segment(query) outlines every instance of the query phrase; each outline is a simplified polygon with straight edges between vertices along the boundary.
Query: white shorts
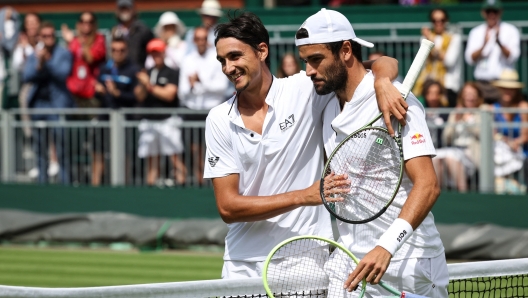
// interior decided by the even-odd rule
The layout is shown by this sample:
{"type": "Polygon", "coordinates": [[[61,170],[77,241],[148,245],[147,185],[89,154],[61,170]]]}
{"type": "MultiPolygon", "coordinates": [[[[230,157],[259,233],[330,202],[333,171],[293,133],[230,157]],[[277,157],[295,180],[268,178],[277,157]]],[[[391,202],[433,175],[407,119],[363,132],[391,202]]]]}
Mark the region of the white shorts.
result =
{"type": "MultiPolygon", "coordinates": [[[[396,261],[392,261],[382,279],[383,282],[398,290],[433,298],[444,298],[448,297],[447,287],[449,282],[449,276],[444,253],[439,256],[434,258],[413,258],[396,261]]],[[[330,279],[330,283],[339,283],[336,285],[331,285],[330,288],[342,289],[345,281],[351,271],[346,273],[327,270],[330,279]]],[[[378,285],[367,284],[365,297],[381,297],[392,296],[392,294],[378,285]]],[[[350,293],[344,290],[339,293],[329,293],[328,297],[358,297],[360,293],[359,289],[350,293]]]]}
{"type": "Polygon", "coordinates": [[[167,156],[183,153],[183,148],[182,135],[180,127],[182,121],[180,117],[174,116],[161,121],[142,120],[138,128],[140,135],[139,140],[138,157],[143,158],[160,155],[167,156]]]}

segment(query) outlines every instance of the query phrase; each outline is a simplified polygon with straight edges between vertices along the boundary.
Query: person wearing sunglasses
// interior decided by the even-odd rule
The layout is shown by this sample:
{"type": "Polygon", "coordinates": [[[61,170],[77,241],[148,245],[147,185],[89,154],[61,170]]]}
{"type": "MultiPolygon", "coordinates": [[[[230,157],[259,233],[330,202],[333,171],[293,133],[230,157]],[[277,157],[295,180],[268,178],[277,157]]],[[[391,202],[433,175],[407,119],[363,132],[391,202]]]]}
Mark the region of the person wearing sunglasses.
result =
{"type": "Polygon", "coordinates": [[[465,54],[465,59],[468,64],[475,67],[474,72],[474,76],[483,94],[486,103],[494,103],[498,101],[500,97],[500,92],[492,86],[490,82],[498,79],[505,69],[515,68],[518,59],[520,55],[520,34],[518,29],[514,25],[501,21],[502,11],[502,5],[500,0],[484,0],[481,12],[485,22],[471,30],[469,34],[465,54]]]}
{"type": "Polygon", "coordinates": [[[73,57],[73,63],[72,72],[67,80],[67,85],[75,100],[78,107],[97,108],[100,104],[95,97],[95,87],[99,73],[99,66],[105,61],[106,53],[105,37],[101,34],[97,32],[97,23],[96,16],[91,12],[86,11],[80,14],[79,18],[76,25],[77,33],[76,37],[66,24],[61,25],[61,33],[64,40],[68,45],[73,57]]]}
{"type": "MultiPolygon", "coordinates": [[[[61,109],[74,107],[74,103],[66,86],[66,80],[71,71],[72,57],[69,51],[58,44],[55,35],[55,26],[51,23],[46,21],[41,23],[38,33],[38,42],[34,53],[29,56],[23,72],[23,83],[31,83],[26,100],[29,109],[61,109]]],[[[63,184],[70,184],[70,163],[68,154],[64,154],[65,145],[64,141],[65,128],[57,127],[37,127],[33,129],[34,147],[37,156],[38,176],[38,182],[43,183],[48,183],[48,165],[49,161],[47,157],[51,139],[55,145],[56,155],[60,167],[59,178],[63,184]]],[[[59,121],[59,114],[31,114],[31,121],[59,121]]]]}
{"type": "MultiPolygon", "coordinates": [[[[140,67],[129,58],[129,48],[127,40],[119,35],[114,35],[110,44],[110,59],[105,62],[101,67],[100,72],[96,86],[96,95],[100,100],[103,107],[115,109],[124,108],[132,108],[137,106],[134,90],[138,83],[136,75],[140,71],[140,67]]],[[[110,142],[109,133],[104,133],[98,138],[99,143],[94,143],[93,152],[97,168],[92,169],[92,186],[98,186],[102,181],[104,171],[104,158],[105,152],[109,149],[108,145],[110,142]]],[[[100,115],[99,119],[104,120],[108,120],[108,115],[100,115]]],[[[126,115],[125,117],[130,120],[135,115],[126,115]]]]}
{"type": "Polygon", "coordinates": [[[445,88],[449,106],[454,107],[456,104],[456,95],[460,87],[462,66],[461,52],[462,46],[461,36],[457,33],[448,31],[448,25],[449,18],[447,11],[441,8],[436,8],[430,11],[429,17],[432,27],[422,27],[422,37],[435,43],[435,47],[432,49],[430,54],[413,90],[414,94],[421,94],[423,85],[428,80],[433,80],[439,82],[445,88]]]}

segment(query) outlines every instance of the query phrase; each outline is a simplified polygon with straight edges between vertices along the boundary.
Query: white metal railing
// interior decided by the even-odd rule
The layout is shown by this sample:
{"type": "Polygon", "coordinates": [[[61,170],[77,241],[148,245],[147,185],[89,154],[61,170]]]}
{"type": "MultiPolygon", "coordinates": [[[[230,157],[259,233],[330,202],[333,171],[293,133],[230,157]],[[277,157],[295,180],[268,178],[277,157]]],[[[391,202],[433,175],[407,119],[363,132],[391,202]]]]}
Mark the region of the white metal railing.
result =
{"type": "MultiPolygon", "coordinates": [[[[102,109],[49,109],[23,111],[16,109],[0,112],[0,169],[2,182],[20,182],[33,183],[38,181],[41,173],[36,176],[34,170],[37,164],[36,137],[25,135],[24,128],[30,127],[33,134],[39,133],[46,136],[44,147],[51,161],[53,150],[63,153],[58,166],[67,165],[67,179],[63,182],[60,175],[48,168],[49,181],[54,183],[91,184],[95,167],[93,163],[94,153],[98,152],[104,156],[104,167],[101,184],[114,185],[146,185],[147,166],[145,160],[138,157],[139,135],[138,126],[142,123],[140,115],[151,114],[168,114],[181,117],[198,114],[205,115],[207,111],[194,111],[187,109],[137,109],[120,110],[102,109]],[[39,114],[58,115],[56,121],[24,121],[20,116],[24,113],[31,115],[39,114]]],[[[496,123],[493,116],[497,113],[528,113],[517,109],[459,109],[444,108],[440,109],[426,109],[427,115],[440,116],[445,120],[450,113],[469,113],[478,114],[481,120],[479,128],[480,154],[480,163],[477,173],[467,177],[469,191],[494,192],[498,178],[505,179],[509,186],[508,190],[498,189],[499,192],[521,193],[525,192],[528,178],[526,165],[502,177],[497,177],[494,172],[494,139],[497,129],[510,128],[512,134],[515,129],[528,128],[528,123],[496,123]]],[[[204,133],[205,121],[185,120],[179,123],[173,128],[181,130],[184,151],[178,155],[187,172],[183,186],[210,186],[209,182],[202,183],[200,177],[202,160],[197,160],[196,152],[192,148],[192,143],[201,145],[200,151],[205,149],[204,133]]],[[[176,185],[174,173],[178,170],[167,155],[160,158],[158,185],[176,185]]],[[[436,148],[448,147],[441,136],[444,129],[450,125],[446,122],[429,121],[428,125],[436,148]]],[[[456,179],[456,175],[445,170],[442,174],[445,182],[456,179]]],[[[456,189],[457,187],[446,182],[441,186],[445,189],[456,189]]]]}

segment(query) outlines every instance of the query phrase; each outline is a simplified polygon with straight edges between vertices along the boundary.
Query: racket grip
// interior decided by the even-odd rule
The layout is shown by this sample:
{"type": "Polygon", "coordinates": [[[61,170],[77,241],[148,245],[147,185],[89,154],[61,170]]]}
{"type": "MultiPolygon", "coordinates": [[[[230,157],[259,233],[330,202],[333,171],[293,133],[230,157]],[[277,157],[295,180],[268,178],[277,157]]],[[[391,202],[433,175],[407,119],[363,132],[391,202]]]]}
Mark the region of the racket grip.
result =
{"type": "Polygon", "coordinates": [[[402,84],[402,90],[401,90],[403,98],[406,99],[410,91],[413,87],[430,52],[434,45],[434,43],[426,39],[423,39],[419,49],[404,80],[402,84]]]}

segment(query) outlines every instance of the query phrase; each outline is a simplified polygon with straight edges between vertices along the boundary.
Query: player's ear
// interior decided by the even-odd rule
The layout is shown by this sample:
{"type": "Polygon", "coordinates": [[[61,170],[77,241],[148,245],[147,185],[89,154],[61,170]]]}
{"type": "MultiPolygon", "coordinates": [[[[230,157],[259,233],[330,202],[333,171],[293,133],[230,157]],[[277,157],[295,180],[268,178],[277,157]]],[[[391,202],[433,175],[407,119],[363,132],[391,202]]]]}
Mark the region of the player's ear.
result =
{"type": "Polygon", "coordinates": [[[348,61],[351,59],[352,59],[353,54],[352,50],[352,46],[350,42],[350,41],[346,40],[348,41],[344,41],[340,51],[340,54],[344,60],[344,61],[348,61]]]}
{"type": "Polygon", "coordinates": [[[268,56],[269,52],[269,48],[267,44],[263,42],[261,42],[258,46],[259,59],[262,61],[265,61],[268,56]]]}

